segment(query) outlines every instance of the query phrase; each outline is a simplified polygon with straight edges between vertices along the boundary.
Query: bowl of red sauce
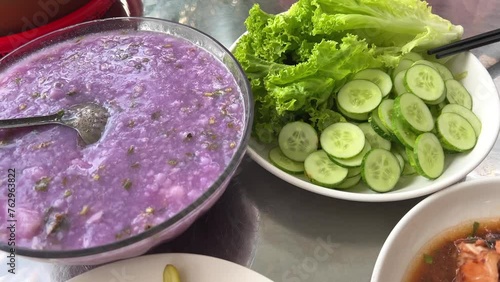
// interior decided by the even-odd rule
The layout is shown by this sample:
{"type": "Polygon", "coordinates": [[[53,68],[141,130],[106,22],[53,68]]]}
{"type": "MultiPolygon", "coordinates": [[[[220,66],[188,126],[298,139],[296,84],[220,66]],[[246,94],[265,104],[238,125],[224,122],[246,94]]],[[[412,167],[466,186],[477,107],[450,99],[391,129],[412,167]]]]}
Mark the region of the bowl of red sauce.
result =
{"type": "Polygon", "coordinates": [[[82,144],[73,128],[55,125],[17,129],[0,129],[0,170],[7,172],[0,177],[1,185],[6,187],[0,195],[0,249],[8,253],[65,264],[98,264],[143,254],[153,246],[178,236],[184,231],[221,196],[244,155],[252,122],[253,108],[249,84],[238,63],[227,49],[216,40],[189,26],[158,19],[132,17],[100,20],[82,23],[47,34],[15,50],[0,61],[0,119],[16,118],[49,114],[76,104],[91,102],[104,106],[110,112],[105,131],[99,141],[90,145],[82,144]]]}
{"type": "Polygon", "coordinates": [[[426,198],[412,208],[396,225],[386,240],[377,258],[371,279],[372,282],[400,281],[405,282],[430,281],[454,281],[458,282],[477,281],[499,281],[500,273],[500,200],[499,196],[500,177],[488,177],[459,183],[426,198]]]}

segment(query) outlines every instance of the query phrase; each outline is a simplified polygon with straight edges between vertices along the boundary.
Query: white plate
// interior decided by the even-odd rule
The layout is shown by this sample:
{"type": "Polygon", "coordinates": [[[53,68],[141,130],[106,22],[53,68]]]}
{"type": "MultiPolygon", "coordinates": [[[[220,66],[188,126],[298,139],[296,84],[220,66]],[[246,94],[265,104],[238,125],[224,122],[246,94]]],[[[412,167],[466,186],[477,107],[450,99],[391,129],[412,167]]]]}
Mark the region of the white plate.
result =
{"type": "Polygon", "coordinates": [[[500,217],[500,199],[499,195],[500,177],[490,177],[461,183],[427,197],[411,209],[396,225],[386,240],[377,258],[370,282],[403,281],[406,272],[423,247],[442,232],[459,225],[469,222],[500,217]]]}
{"type": "Polygon", "coordinates": [[[76,277],[67,282],[71,282],[163,282],[162,276],[165,265],[170,264],[174,265],[178,270],[180,274],[182,282],[272,282],[271,280],[249,269],[237,264],[217,258],[200,255],[190,254],[174,253],[172,254],[160,254],[143,256],[116,262],[99,267],[76,277]]]}
{"type": "MultiPolygon", "coordinates": [[[[446,64],[454,74],[467,72],[467,76],[461,81],[473,97],[473,110],[482,122],[482,130],[475,147],[471,152],[446,156],[445,172],[437,180],[429,180],[420,176],[408,176],[402,177],[395,189],[386,193],[377,193],[369,189],[362,181],[356,186],[348,190],[337,190],[325,188],[311,183],[302,175],[297,176],[289,174],[277,168],[269,161],[268,156],[269,151],[273,146],[261,144],[255,138],[251,138],[247,152],[250,156],[254,160],[265,169],[285,181],[295,186],[315,193],[334,198],[364,202],[383,202],[396,201],[414,198],[430,194],[456,183],[462,179],[482,162],[494,145],[500,129],[500,103],[498,93],[494,83],[489,73],[475,56],[470,51],[457,55],[446,64]]],[[[238,40],[231,45],[230,50],[234,49],[238,40]]]]}

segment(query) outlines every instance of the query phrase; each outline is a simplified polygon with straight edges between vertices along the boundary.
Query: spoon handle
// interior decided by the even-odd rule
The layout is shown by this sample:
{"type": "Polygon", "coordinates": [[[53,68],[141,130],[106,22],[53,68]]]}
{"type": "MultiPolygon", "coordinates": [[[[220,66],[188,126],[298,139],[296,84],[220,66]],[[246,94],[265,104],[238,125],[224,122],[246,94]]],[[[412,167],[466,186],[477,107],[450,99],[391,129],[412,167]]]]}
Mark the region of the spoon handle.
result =
{"type": "Polygon", "coordinates": [[[45,116],[37,116],[33,117],[21,118],[8,119],[0,120],[0,129],[23,127],[48,124],[55,123],[61,123],[61,118],[64,114],[64,111],[60,111],[54,114],[45,116]]]}

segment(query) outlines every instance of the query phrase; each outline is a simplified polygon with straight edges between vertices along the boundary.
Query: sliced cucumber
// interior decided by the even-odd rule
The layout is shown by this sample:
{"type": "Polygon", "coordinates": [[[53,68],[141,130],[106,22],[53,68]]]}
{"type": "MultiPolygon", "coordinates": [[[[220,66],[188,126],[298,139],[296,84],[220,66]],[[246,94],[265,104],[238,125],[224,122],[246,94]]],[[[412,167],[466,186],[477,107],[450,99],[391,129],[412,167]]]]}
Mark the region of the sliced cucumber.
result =
{"type": "Polygon", "coordinates": [[[405,78],[404,80],[406,89],[420,98],[425,101],[435,101],[440,98],[445,91],[445,85],[443,80],[438,72],[433,68],[429,66],[419,64],[421,65],[415,65],[409,68],[406,72],[405,78]]]}
{"type": "Polygon", "coordinates": [[[305,171],[306,176],[311,182],[321,186],[332,188],[336,185],[340,183],[347,177],[348,169],[339,166],[330,160],[330,159],[324,150],[318,150],[318,151],[311,153],[306,159],[304,163],[305,171]]]}
{"type": "Polygon", "coordinates": [[[430,179],[435,179],[443,173],[444,169],[444,154],[443,149],[439,140],[433,133],[423,133],[416,138],[415,146],[413,152],[413,158],[415,163],[415,167],[418,173],[423,176],[430,179]]]}
{"type": "Polygon", "coordinates": [[[431,115],[435,118],[436,118],[440,115],[441,111],[437,105],[429,105],[429,109],[431,113],[431,115]]]}
{"type": "Polygon", "coordinates": [[[380,148],[388,150],[392,149],[391,148],[391,142],[388,140],[380,136],[373,128],[369,123],[362,123],[357,126],[363,131],[363,132],[367,140],[367,141],[371,146],[371,148],[380,148]]]}
{"type": "Polygon", "coordinates": [[[377,192],[387,192],[393,189],[399,180],[401,173],[401,169],[397,158],[389,151],[382,149],[373,149],[366,154],[362,164],[362,170],[361,174],[364,181],[371,189],[377,192]]]}
{"type": "Polygon", "coordinates": [[[339,91],[337,95],[337,98],[339,106],[348,113],[361,114],[370,112],[378,106],[382,99],[382,93],[379,87],[374,83],[370,81],[366,80],[351,80],[344,85],[339,91]]]}
{"type": "Polygon", "coordinates": [[[397,159],[401,169],[401,173],[403,170],[405,165],[405,161],[402,156],[398,153],[394,151],[391,151],[397,159]]]}
{"type": "Polygon", "coordinates": [[[448,104],[442,108],[441,113],[445,113],[450,112],[458,114],[463,117],[470,123],[474,130],[476,134],[476,137],[479,137],[482,127],[481,121],[479,119],[473,112],[465,107],[458,104],[448,104]]]}
{"type": "Polygon", "coordinates": [[[395,99],[394,108],[394,114],[406,124],[411,127],[411,129],[417,132],[427,132],[431,131],[434,127],[434,120],[432,115],[429,109],[425,103],[420,98],[415,95],[410,93],[407,93],[399,96],[395,99]]]}
{"type": "Polygon", "coordinates": [[[454,78],[452,73],[451,72],[447,67],[442,64],[437,62],[433,62],[434,66],[443,79],[443,80],[447,81],[446,80],[452,79],[454,78]]]}
{"type": "Polygon", "coordinates": [[[413,149],[407,147],[405,150],[406,151],[406,155],[408,160],[407,161],[413,169],[414,170],[417,172],[418,168],[415,157],[415,153],[414,153],[413,149]]]}
{"type": "Polygon", "coordinates": [[[406,151],[408,147],[402,145],[398,143],[394,143],[391,151],[399,153],[403,158],[406,161],[404,162],[408,162],[409,160],[407,156],[407,152],[406,151]]]}
{"type": "Polygon", "coordinates": [[[368,121],[376,133],[388,140],[392,140],[394,139],[393,135],[392,130],[385,127],[379,117],[377,112],[375,110],[370,116],[368,120],[368,121]]]}
{"type": "Polygon", "coordinates": [[[452,80],[447,80],[445,83],[447,92],[446,97],[450,104],[458,104],[463,106],[470,110],[472,110],[473,102],[472,97],[465,87],[459,82],[457,80],[451,79],[452,80]]]}
{"type": "Polygon", "coordinates": [[[406,73],[406,70],[404,70],[395,75],[393,85],[393,93],[397,96],[401,95],[408,92],[405,86],[405,82],[404,81],[406,73]]]}
{"type": "Polygon", "coordinates": [[[300,121],[296,121],[287,124],[282,128],[279,134],[278,139],[278,143],[280,148],[284,155],[294,161],[303,162],[309,154],[317,150],[318,148],[318,137],[317,133],[314,128],[310,125],[304,122],[300,121]]]}
{"type": "Polygon", "coordinates": [[[335,189],[347,189],[352,187],[356,185],[360,182],[361,178],[361,175],[354,175],[356,176],[348,177],[345,179],[339,184],[334,186],[335,189]]]}
{"type": "Polygon", "coordinates": [[[429,110],[430,110],[433,117],[436,118],[440,115],[443,108],[447,105],[449,105],[446,100],[442,102],[434,105],[429,105],[429,110]]]}
{"type": "Polygon", "coordinates": [[[392,88],[392,81],[390,76],[385,72],[379,69],[366,69],[359,72],[354,75],[353,80],[361,79],[370,81],[376,84],[380,89],[383,97],[387,96],[390,92],[392,88]]]}
{"type": "Polygon", "coordinates": [[[392,118],[393,112],[394,100],[392,99],[384,99],[380,104],[377,110],[377,113],[382,123],[390,132],[392,128],[392,118]]]}
{"type": "Polygon", "coordinates": [[[417,65],[426,65],[436,70],[437,70],[434,64],[431,62],[424,59],[420,59],[422,60],[418,60],[414,62],[412,66],[417,65]]]}
{"type": "Polygon", "coordinates": [[[402,59],[410,60],[415,62],[424,59],[423,56],[417,53],[413,52],[409,52],[403,56],[402,59]]]}
{"type": "Polygon", "coordinates": [[[405,162],[404,167],[402,173],[403,176],[413,175],[417,173],[415,169],[413,167],[409,162],[405,162]]]}
{"type": "Polygon", "coordinates": [[[454,79],[458,81],[465,79],[468,75],[468,71],[463,71],[465,72],[458,73],[454,75],[454,79]]]}
{"type": "Polygon", "coordinates": [[[428,105],[437,105],[443,103],[445,100],[446,102],[446,90],[437,100],[433,101],[423,101],[428,105]]]}
{"type": "Polygon", "coordinates": [[[417,134],[411,130],[411,128],[407,125],[399,118],[395,116],[393,116],[393,123],[392,121],[394,135],[395,135],[400,142],[406,147],[414,148],[412,147],[414,147],[417,136],[417,134]]]}
{"type": "Polygon", "coordinates": [[[443,147],[447,150],[461,152],[466,151],[471,149],[475,146],[477,139],[475,132],[471,124],[463,117],[455,113],[450,112],[446,113],[442,113],[437,119],[437,128],[439,136],[439,140],[441,141],[443,147]]]}
{"type": "Polygon", "coordinates": [[[271,162],[272,163],[277,167],[282,170],[288,173],[295,174],[299,174],[304,172],[304,164],[305,163],[301,162],[294,161],[284,155],[279,147],[274,147],[276,148],[271,149],[269,153],[269,158],[271,162]]]}
{"type": "Polygon", "coordinates": [[[343,167],[350,168],[358,167],[361,165],[363,158],[366,154],[367,152],[371,150],[371,146],[369,142],[365,140],[365,144],[363,149],[360,153],[353,157],[346,159],[339,159],[329,155],[330,159],[337,164],[343,167]]]}
{"type": "Polygon", "coordinates": [[[400,73],[398,72],[404,71],[411,67],[414,62],[413,60],[403,59],[401,59],[397,67],[394,70],[392,74],[393,77],[400,73]]]}
{"type": "Polygon", "coordinates": [[[347,178],[354,177],[352,176],[360,175],[361,173],[361,166],[357,167],[349,168],[348,171],[347,178]]]}
{"type": "Polygon", "coordinates": [[[360,114],[350,113],[340,107],[340,105],[338,105],[338,101],[335,103],[337,104],[337,108],[342,115],[349,119],[353,121],[367,121],[369,117],[369,113],[364,113],[360,114]]]}
{"type": "Polygon", "coordinates": [[[339,122],[329,126],[320,134],[320,143],[323,150],[329,155],[336,158],[343,159],[354,157],[362,151],[365,145],[365,137],[361,129],[357,126],[353,124],[345,122],[339,122]]]}

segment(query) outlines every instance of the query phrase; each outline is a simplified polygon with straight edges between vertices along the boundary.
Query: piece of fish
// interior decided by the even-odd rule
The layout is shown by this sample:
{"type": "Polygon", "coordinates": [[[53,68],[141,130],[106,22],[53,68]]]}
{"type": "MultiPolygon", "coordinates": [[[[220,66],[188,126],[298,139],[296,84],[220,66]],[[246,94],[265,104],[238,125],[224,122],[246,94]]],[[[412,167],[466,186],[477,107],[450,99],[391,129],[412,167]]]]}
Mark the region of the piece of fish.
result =
{"type": "Polygon", "coordinates": [[[458,282],[499,282],[499,273],[498,266],[500,259],[500,241],[497,241],[495,245],[495,249],[490,248],[485,240],[481,239],[472,240],[466,239],[468,240],[460,240],[454,243],[458,250],[458,257],[457,261],[458,265],[455,281],[458,282]]]}

